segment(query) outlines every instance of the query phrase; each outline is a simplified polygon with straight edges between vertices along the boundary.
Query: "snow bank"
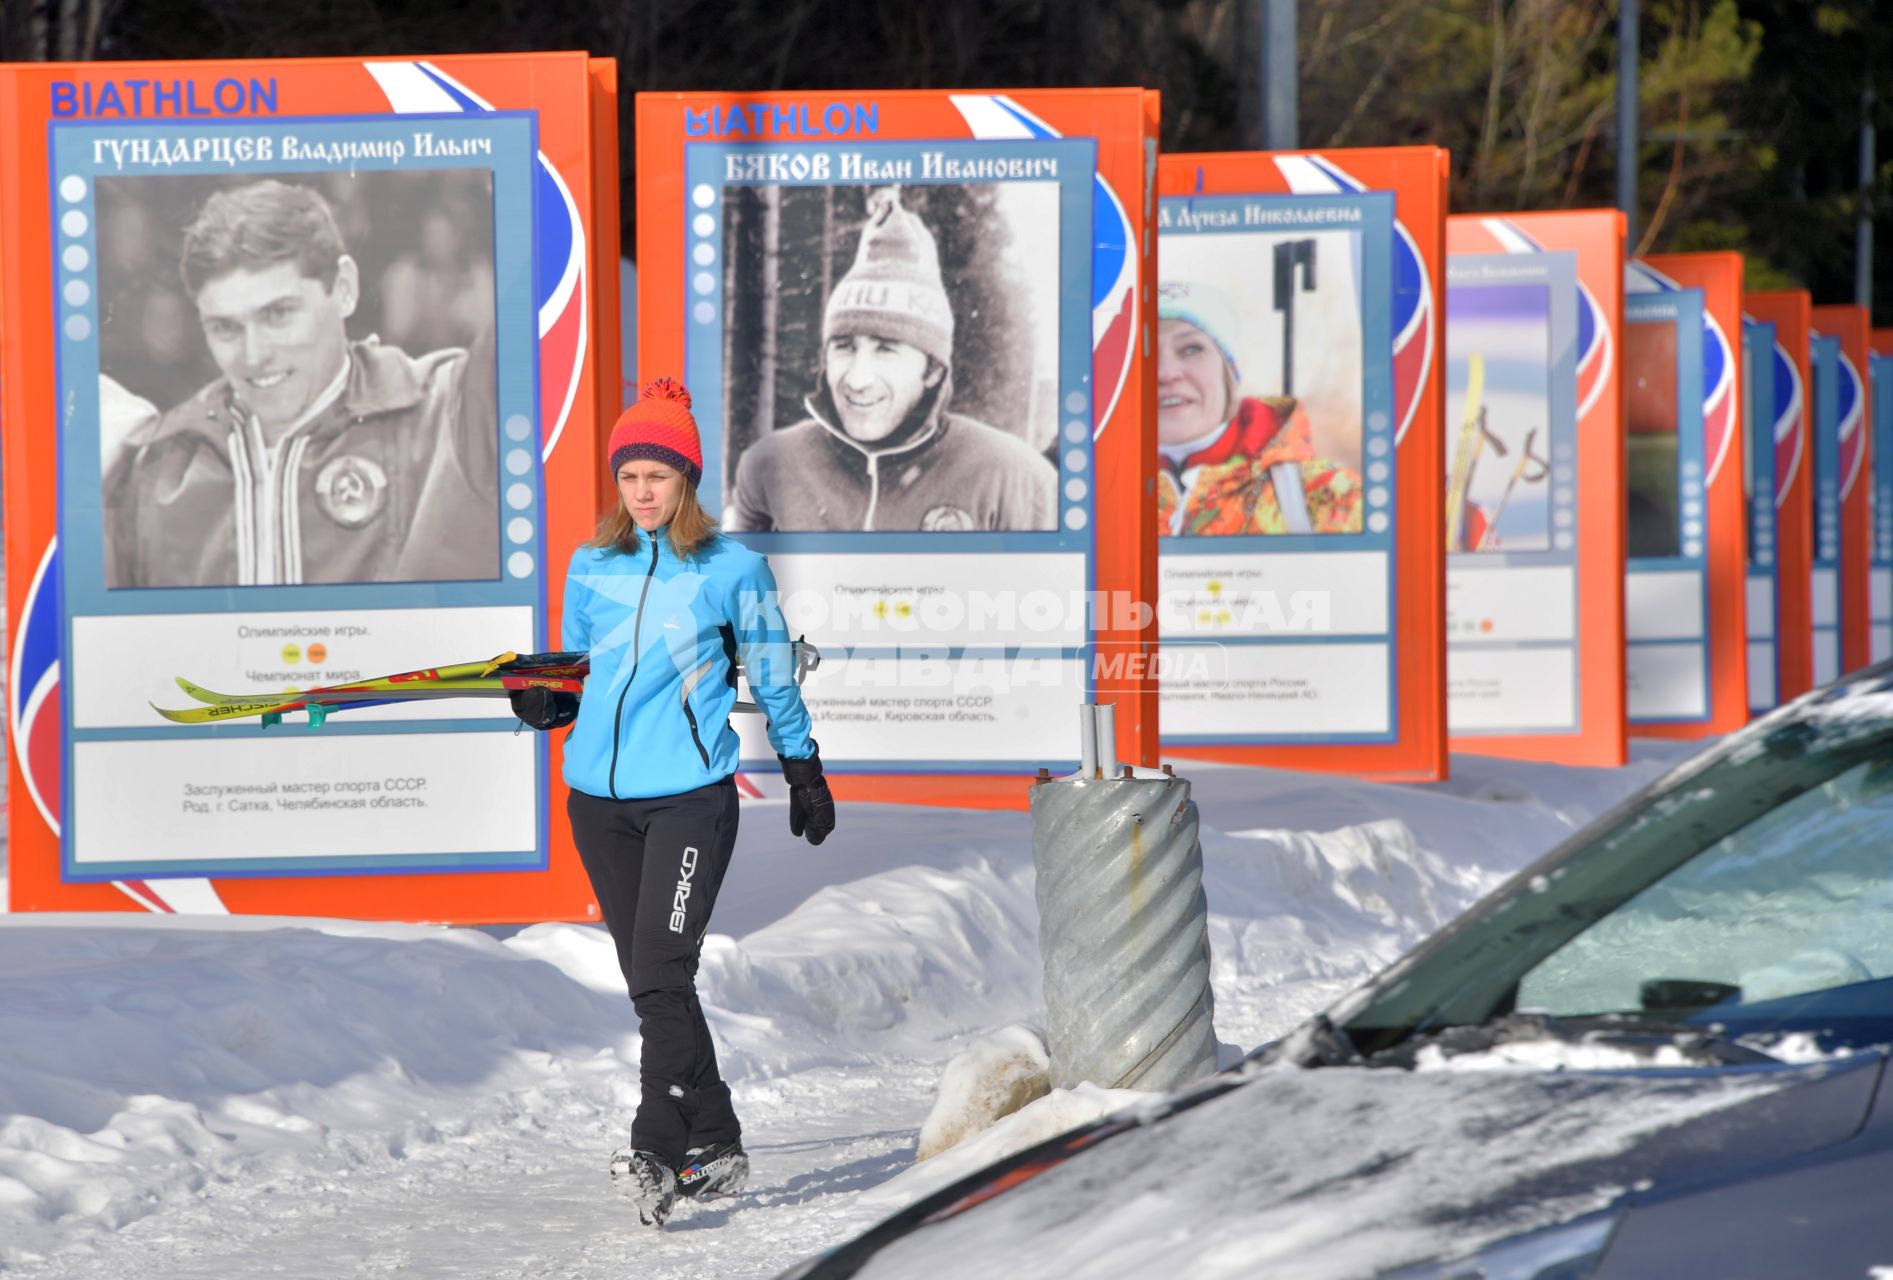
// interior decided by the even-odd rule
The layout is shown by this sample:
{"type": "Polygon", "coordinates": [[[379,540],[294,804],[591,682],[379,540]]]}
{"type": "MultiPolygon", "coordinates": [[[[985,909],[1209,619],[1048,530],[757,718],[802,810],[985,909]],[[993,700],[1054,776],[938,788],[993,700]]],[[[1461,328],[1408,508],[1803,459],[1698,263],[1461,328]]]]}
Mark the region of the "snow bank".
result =
{"type": "Polygon", "coordinates": [[[1049,1093],[1049,1056],[1040,1032],[1015,1023],[978,1038],[948,1061],[943,1072],[937,1100],[920,1128],[916,1159],[924,1162],[977,1134],[1049,1093]]]}
{"type": "Polygon", "coordinates": [[[465,1097],[509,1091],[543,1078],[551,1067],[621,1073],[632,1057],[614,1002],[474,931],[377,926],[292,926],[279,921],[201,922],[172,917],[134,920],[14,918],[0,935],[0,1214],[0,1259],[15,1265],[94,1232],[118,1227],[195,1194],[208,1180],[239,1176],[247,1160],[327,1159],[345,1165],[466,1131],[448,1116],[465,1097]]]}

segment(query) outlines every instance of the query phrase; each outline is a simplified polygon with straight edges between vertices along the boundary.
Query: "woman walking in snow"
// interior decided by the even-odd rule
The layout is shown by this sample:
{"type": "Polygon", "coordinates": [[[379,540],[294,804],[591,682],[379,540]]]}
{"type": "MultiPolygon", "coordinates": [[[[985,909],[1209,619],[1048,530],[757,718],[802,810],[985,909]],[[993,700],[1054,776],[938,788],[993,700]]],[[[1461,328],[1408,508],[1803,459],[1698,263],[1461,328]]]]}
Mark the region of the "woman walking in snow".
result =
{"type": "Polygon", "coordinates": [[[542,731],[577,721],[565,743],[563,773],[573,836],[617,951],[642,1034],[640,1100],[627,1149],[612,1156],[611,1175],[635,1200],[642,1223],[662,1226],[678,1195],[706,1197],[738,1191],[749,1171],[741,1132],[694,986],[701,947],[737,834],[739,740],[728,720],[736,698],[738,656],[790,788],[790,831],[818,845],[835,828],[834,808],[796,679],[796,664],[767,560],[719,532],[696,498],[703,454],[686,389],[670,379],[659,379],[618,419],[606,451],[621,501],[571,560],[563,600],[563,648],[591,655],[582,698],[533,689],[514,694],[514,710],[525,723],[542,731]]]}

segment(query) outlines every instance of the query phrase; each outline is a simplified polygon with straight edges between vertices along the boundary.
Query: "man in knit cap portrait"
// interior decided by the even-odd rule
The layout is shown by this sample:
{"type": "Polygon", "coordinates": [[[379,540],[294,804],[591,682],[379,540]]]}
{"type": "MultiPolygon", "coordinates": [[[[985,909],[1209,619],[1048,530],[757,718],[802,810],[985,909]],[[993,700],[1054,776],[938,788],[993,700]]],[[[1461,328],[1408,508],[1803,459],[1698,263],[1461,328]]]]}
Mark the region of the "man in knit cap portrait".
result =
{"type": "MultiPolygon", "coordinates": [[[[1022,266],[1032,234],[1018,208],[974,187],[906,191],[890,187],[865,191],[865,215],[820,306],[814,387],[798,398],[755,393],[759,383],[771,392],[779,370],[729,370],[731,484],[724,519],[731,531],[1048,531],[1057,527],[1056,472],[1044,453],[1056,431],[1056,306],[1055,251],[1037,275],[1022,266]],[[943,262],[940,234],[908,202],[928,197],[942,209],[959,200],[964,217],[954,226],[974,263],[943,262]],[[985,404],[964,407],[956,387],[971,371],[985,404]],[[982,291],[973,304],[957,307],[949,283],[957,269],[964,292],[982,291]]],[[[780,345],[789,317],[767,314],[762,350],[780,345]]],[[[834,268],[803,254],[799,279],[812,284],[834,268]]],[[[786,218],[781,195],[764,195],[760,217],[786,218]]],[[[807,296],[801,313],[814,321],[814,296],[807,296]]],[[[835,189],[815,189],[815,196],[833,201],[835,189]]],[[[808,210],[787,207],[788,221],[808,210]]],[[[795,298],[793,264],[788,297],[795,298]]]]}
{"type": "Polygon", "coordinates": [[[341,183],[317,174],[258,179],[124,178],[98,181],[102,332],[100,454],[105,524],[105,578],[108,588],[276,585],[497,579],[499,575],[499,514],[491,175],[488,171],[444,170],[422,173],[359,173],[341,183]],[[427,250],[451,223],[462,247],[447,261],[427,250]],[[449,294],[453,307],[429,306],[425,299],[449,294]]]}

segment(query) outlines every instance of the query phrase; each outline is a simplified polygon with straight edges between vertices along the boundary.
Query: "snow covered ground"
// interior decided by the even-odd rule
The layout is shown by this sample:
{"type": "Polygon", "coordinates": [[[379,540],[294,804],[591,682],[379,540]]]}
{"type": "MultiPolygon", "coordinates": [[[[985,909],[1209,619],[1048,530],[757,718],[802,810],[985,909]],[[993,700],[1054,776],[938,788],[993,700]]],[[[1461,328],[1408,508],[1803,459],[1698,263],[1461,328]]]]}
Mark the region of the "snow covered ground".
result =
{"type": "MultiPolygon", "coordinates": [[[[947,1059],[984,1032],[1041,1016],[1027,816],[846,805],[839,832],[818,850],[789,838],[780,803],[746,805],[743,838],[717,910],[699,981],[753,1156],[753,1190],[730,1202],[682,1208],[664,1234],[642,1232],[603,1174],[636,1100],[637,1034],[606,936],[597,926],[455,929],[302,919],[0,916],[0,1270],[36,1277],[364,1276],[601,1277],[768,1276],[884,1217],[972,1153],[954,1152],[904,1178],[947,1059]]],[[[1219,1038],[1246,1050],[1281,1033],[1383,965],[1568,832],[1664,770],[1682,751],[1652,743],[1627,769],[1590,772],[1457,758],[1451,784],[1411,788],[1238,768],[1187,766],[1202,813],[1219,1038]]],[[[1113,1101],[1100,1095],[1052,1100],[1072,1122],[1113,1101]]]]}

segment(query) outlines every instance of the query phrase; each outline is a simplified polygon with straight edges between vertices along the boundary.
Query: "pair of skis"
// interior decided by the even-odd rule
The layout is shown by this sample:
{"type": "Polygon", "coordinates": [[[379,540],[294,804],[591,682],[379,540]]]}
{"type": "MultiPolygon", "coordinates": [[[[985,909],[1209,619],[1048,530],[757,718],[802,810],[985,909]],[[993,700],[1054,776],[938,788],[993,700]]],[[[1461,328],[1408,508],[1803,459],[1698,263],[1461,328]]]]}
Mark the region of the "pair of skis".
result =
{"type": "MultiPolygon", "coordinates": [[[[504,698],[519,690],[543,688],[556,693],[580,694],[589,671],[589,655],[584,652],[555,652],[525,655],[509,652],[487,660],[451,664],[307,690],[252,694],[223,694],[176,677],[176,684],[199,705],[179,710],[152,706],[157,713],[173,723],[197,725],[260,717],[264,727],[280,724],[285,713],[305,711],[311,728],[320,728],[336,711],[447,698],[504,698]]],[[[802,638],[792,644],[797,684],[820,663],[820,652],[802,638]]],[[[755,712],[759,709],[751,702],[737,701],[734,711],[755,712]]]]}
{"type": "Polygon", "coordinates": [[[285,712],[306,711],[311,727],[320,727],[335,711],[434,699],[467,697],[504,698],[516,691],[536,687],[578,695],[589,672],[589,656],[583,652],[522,655],[508,652],[491,659],[447,665],[306,690],[256,694],[223,694],[178,677],[175,683],[200,705],[179,710],[152,706],[164,719],[183,724],[212,724],[258,716],[266,727],[280,723],[285,712]]]}

